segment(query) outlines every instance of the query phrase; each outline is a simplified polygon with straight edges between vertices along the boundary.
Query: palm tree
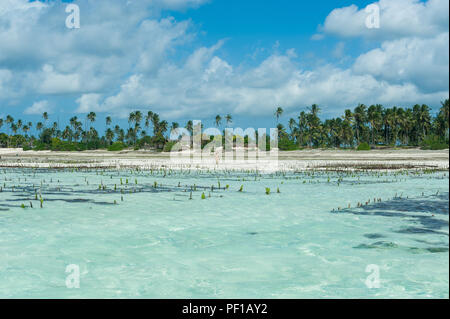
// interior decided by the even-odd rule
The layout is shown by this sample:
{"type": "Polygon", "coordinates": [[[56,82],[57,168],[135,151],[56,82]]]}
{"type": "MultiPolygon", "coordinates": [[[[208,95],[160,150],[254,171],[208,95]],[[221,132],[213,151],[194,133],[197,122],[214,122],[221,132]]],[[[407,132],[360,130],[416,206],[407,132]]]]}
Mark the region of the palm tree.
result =
{"type": "Polygon", "coordinates": [[[292,139],[295,140],[297,136],[296,137],[297,131],[297,124],[296,122],[292,117],[289,121],[288,128],[289,126],[291,137],[292,135],[292,139]]]}
{"type": "Polygon", "coordinates": [[[314,104],[309,108],[309,112],[306,117],[306,120],[308,128],[308,135],[309,145],[312,146],[318,146],[320,143],[322,133],[322,129],[321,122],[318,116],[319,112],[320,114],[320,109],[318,105],[314,104]]]}
{"type": "MultiPolygon", "coordinates": [[[[76,134],[75,132],[77,131],[78,124],[78,120],[76,116],[75,116],[71,118],[70,118],[69,122],[71,127],[72,127],[71,133],[72,135],[70,139],[74,138],[76,134]]],[[[75,141],[79,140],[77,139],[79,138],[75,138],[75,141]]]]}
{"type": "Polygon", "coordinates": [[[114,129],[114,133],[117,135],[119,135],[121,129],[119,125],[115,125],[114,129]]]}
{"type": "Polygon", "coordinates": [[[383,117],[384,133],[384,143],[387,145],[389,145],[391,141],[390,140],[391,131],[392,121],[392,109],[385,109],[383,113],[383,117]]]}
{"type": "Polygon", "coordinates": [[[52,128],[52,134],[55,136],[57,136],[58,128],[58,123],[56,122],[54,122],[52,128]]]}
{"type": "Polygon", "coordinates": [[[320,108],[317,104],[313,104],[309,109],[311,114],[314,116],[318,116],[318,115],[320,112],[320,108]]]}
{"type": "Polygon", "coordinates": [[[106,122],[106,123],[107,128],[110,124],[111,126],[112,120],[110,116],[107,116],[105,120],[106,122]]]}
{"type": "Polygon", "coordinates": [[[364,104],[360,104],[355,108],[354,113],[354,121],[355,119],[354,125],[356,136],[357,143],[360,144],[361,136],[363,134],[366,122],[367,122],[367,114],[366,107],[364,104]]]}
{"type": "Polygon", "coordinates": [[[281,107],[278,107],[275,112],[274,115],[276,116],[277,122],[278,124],[279,119],[282,115],[284,111],[281,107]]]}
{"type": "Polygon", "coordinates": [[[180,127],[179,123],[175,122],[172,122],[171,127],[171,132],[175,132],[175,130],[176,130],[180,127]]]}
{"type": "Polygon", "coordinates": [[[113,138],[114,140],[114,131],[109,128],[108,128],[105,133],[105,137],[108,143],[108,145],[111,145],[112,143],[113,138]]]}
{"type": "Polygon", "coordinates": [[[428,134],[428,132],[431,126],[431,122],[430,109],[427,105],[423,104],[421,107],[420,117],[422,125],[423,138],[425,138],[428,134]]]}
{"type": "Polygon", "coordinates": [[[73,134],[71,129],[70,126],[66,126],[63,132],[62,133],[62,138],[70,142],[71,142],[73,134]]]}
{"type": "Polygon", "coordinates": [[[372,145],[375,145],[375,136],[377,133],[378,128],[381,124],[382,120],[382,106],[378,104],[376,105],[371,105],[368,110],[367,117],[371,127],[372,139],[372,145]]]}
{"type": "Polygon", "coordinates": [[[286,131],[284,127],[280,122],[277,126],[278,134],[278,140],[280,140],[287,135],[286,131]]]}
{"type": "Polygon", "coordinates": [[[14,118],[12,116],[8,115],[7,115],[6,119],[6,123],[9,125],[14,122],[14,118]]]}
{"type": "Polygon", "coordinates": [[[87,116],[87,118],[91,123],[92,125],[95,122],[96,118],[96,113],[94,112],[90,112],[87,116]]]}
{"type": "Polygon", "coordinates": [[[10,144],[10,140],[11,126],[14,122],[14,118],[12,116],[8,115],[7,114],[6,120],[6,124],[9,125],[9,131],[7,145],[9,148],[10,144]]]}
{"type": "Polygon", "coordinates": [[[298,139],[299,147],[303,146],[304,142],[305,135],[307,130],[307,116],[305,112],[303,111],[302,111],[299,116],[298,119],[299,120],[298,125],[298,139]]]}
{"type": "MultiPolygon", "coordinates": [[[[89,133],[88,131],[86,135],[85,133],[86,143],[90,140],[91,141],[95,138],[95,134],[91,134],[95,132],[92,129],[92,125],[89,130],[89,133]]],[[[87,115],[86,119],[91,123],[91,125],[95,122],[96,118],[96,114],[95,112],[91,112],[87,115]]],[[[87,131],[87,126],[86,129],[87,131]]]]}
{"type": "Polygon", "coordinates": [[[42,114],[42,116],[44,120],[44,126],[46,126],[46,122],[48,119],[48,114],[49,113],[45,112],[42,114]]]}
{"type": "Polygon", "coordinates": [[[219,128],[221,124],[222,119],[220,115],[217,115],[215,118],[215,123],[216,127],[217,127],[219,128]]]}
{"type": "Polygon", "coordinates": [[[403,136],[402,143],[405,145],[409,145],[410,141],[410,133],[414,123],[412,110],[409,107],[404,113],[403,117],[401,119],[401,133],[403,136]]]}
{"type": "Polygon", "coordinates": [[[152,122],[153,114],[155,114],[151,111],[148,111],[147,115],[145,117],[145,127],[148,129],[150,125],[151,120],[152,122]]]}
{"type": "Polygon", "coordinates": [[[391,128],[393,136],[393,140],[392,141],[394,145],[396,145],[398,141],[399,125],[400,121],[402,117],[402,110],[394,106],[392,109],[391,116],[391,128]]]}
{"type": "Polygon", "coordinates": [[[36,129],[39,133],[43,128],[43,123],[42,122],[38,122],[36,125],[36,129]]]}
{"type": "Polygon", "coordinates": [[[227,125],[229,125],[233,122],[232,120],[232,116],[229,114],[228,113],[225,117],[225,118],[227,125]]]}
{"type": "Polygon", "coordinates": [[[344,142],[347,146],[353,146],[354,142],[354,138],[353,125],[354,117],[352,111],[348,109],[346,109],[343,117],[342,130],[342,138],[344,142]]]}
{"type": "Polygon", "coordinates": [[[128,144],[131,145],[132,143],[135,139],[134,134],[135,136],[135,132],[133,128],[129,127],[125,136],[126,139],[128,144]]]}
{"type": "Polygon", "coordinates": [[[18,130],[18,128],[16,124],[14,123],[11,124],[11,129],[14,135],[16,135],[16,134],[18,130]]]}
{"type": "Polygon", "coordinates": [[[159,128],[158,133],[162,135],[163,137],[166,132],[167,132],[168,128],[168,122],[164,120],[159,123],[159,128]]]}
{"type": "Polygon", "coordinates": [[[150,120],[151,121],[153,126],[153,130],[154,136],[156,136],[160,130],[159,126],[160,124],[160,118],[158,114],[156,113],[152,113],[152,116],[150,120]]]}
{"type": "Polygon", "coordinates": [[[438,130],[438,135],[448,138],[449,134],[449,99],[444,100],[446,101],[441,102],[441,107],[438,114],[437,119],[436,119],[439,125],[438,130]]]}
{"type": "Polygon", "coordinates": [[[129,128],[131,128],[131,126],[135,123],[136,115],[135,117],[135,112],[130,112],[128,118],[129,128]]]}
{"type": "Polygon", "coordinates": [[[417,141],[420,142],[426,137],[431,126],[431,117],[429,113],[430,108],[426,105],[415,105],[413,108],[414,119],[416,124],[415,132],[416,130],[417,141]]]}
{"type": "Polygon", "coordinates": [[[139,111],[135,111],[134,118],[135,124],[139,125],[139,127],[142,120],[142,113],[139,111]]]}
{"type": "Polygon", "coordinates": [[[117,140],[123,143],[125,139],[125,134],[124,130],[120,128],[118,133],[117,136],[117,140]]]}
{"type": "MultiPolygon", "coordinates": [[[[133,134],[130,134],[130,132],[127,133],[128,139],[131,137],[133,138],[133,145],[136,145],[137,141],[137,136],[140,130],[140,124],[142,120],[142,114],[140,111],[130,112],[128,119],[128,122],[130,126],[130,129],[133,124],[134,124],[133,130],[133,134]]],[[[146,124],[147,126],[147,121],[146,124]]]]}
{"type": "Polygon", "coordinates": [[[26,125],[25,124],[22,128],[23,133],[24,131],[25,136],[27,136],[27,132],[29,131],[29,127],[26,125]]]}
{"type": "Polygon", "coordinates": [[[440,112],[446,124],[446,128],[448,129],[449,127],[449,99],[444,100],[446,101],[441,102],[441,106],[440,112]]]}
{"type": "Polygon", "coordinates": [[[186,127],[185,125],[186,130],[190,132],[191,136],[193,136],[193,121],[191,120],[189,120],[186,125],[186,127]]]}

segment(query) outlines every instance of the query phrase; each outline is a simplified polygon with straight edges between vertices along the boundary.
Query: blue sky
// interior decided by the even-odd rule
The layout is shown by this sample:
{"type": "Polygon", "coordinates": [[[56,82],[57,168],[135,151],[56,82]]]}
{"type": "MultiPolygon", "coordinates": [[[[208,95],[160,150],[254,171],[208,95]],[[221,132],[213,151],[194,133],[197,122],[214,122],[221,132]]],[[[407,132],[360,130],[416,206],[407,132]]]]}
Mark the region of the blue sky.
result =
{"type": "Polygon", "coordinates": [[[340,0],[322,1],[268,0],[264,1],[248,0],[244,1],[234,0],[213,0],[197,9],[190,9],[183,12],[169,12],[178,19],[191,18],[205,34],[200,37],[210,43],[214,43],[217,39],[226,38],[230,39],[227,47],[229,56],[238,63],[257,47],[269,49],[278,41],[281,47],[286,49],[295,48],[300,52],[313,53],[321,57],[329,57],[330,50],[338,39],[329,38],[322,42],[312,41],[311,36],[316,33],[319,25],[323,23],[325,17],[335,8],[342,7],[354,4],[360,7],[364,7],[372,1],[344,1],[340,0]]]}
{"type": "Polygon", "coordinates": [[[0,116],[11,114],[15,119],[35,120],[44,110],[50,112],[52,119],[62,122],[73,116],[84,117],[86,112],[95,111],[101,123],[106,115],[111,115],[123,125],[127,113],[135,109],[156,111],[169,121],[184,122],[189,119],[201,119],[209,126],[216,114],[233,114],[235,125],[245,127],[268,127],[274,125],[273,110],[279,105],[285,109],[284,122],[315,102],[322,107],[322,117],[338,116],[347,108],[354,108],[358,103],[408,106],[424,102],[437,109],[440,101],[448,97],[448,0],[317,1],[271,0],[145,0],[133,1],[89,0],[32,2],[25,0],[3,0],[0,4],[0,116]],[[65,27],[67,1],[80,6],[81,28],[70,30],[65,27]],[[380,10],[380,29],[368,29],[365,23],[366,16],[365,7],[374,3],[380,10]]]}

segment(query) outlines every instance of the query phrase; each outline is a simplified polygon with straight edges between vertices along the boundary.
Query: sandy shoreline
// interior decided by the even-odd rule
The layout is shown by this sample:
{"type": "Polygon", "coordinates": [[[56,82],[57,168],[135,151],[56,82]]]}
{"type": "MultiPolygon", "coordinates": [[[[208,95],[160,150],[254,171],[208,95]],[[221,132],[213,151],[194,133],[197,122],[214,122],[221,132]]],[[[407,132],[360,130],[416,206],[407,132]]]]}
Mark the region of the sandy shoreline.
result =
{"type": "Polygon", "coordinates": [[[53,168],[129,168],[152,169],[164,168],[175,169],[213,169],[275,171],[296,171],[312,169],[328,169],[332,170],[349,169],[426,169],[449,170],[449,150],[433,151],[427,151],[416,149],[356,151],[346,150],[310,150],[287,152],[279,152],[277,157],[272,158],[255,163],[244,161],[227,161],[219,160],[219,165],[214,159],[199,161],[193,161],[183,154],[176,159],[171,158],[169,153],[159,153],[148,151],[123,151],[119,152],[97,151],[74,152],[30,151],[24,151],[20,149],[0,149],[0,167],[53,168]]]}

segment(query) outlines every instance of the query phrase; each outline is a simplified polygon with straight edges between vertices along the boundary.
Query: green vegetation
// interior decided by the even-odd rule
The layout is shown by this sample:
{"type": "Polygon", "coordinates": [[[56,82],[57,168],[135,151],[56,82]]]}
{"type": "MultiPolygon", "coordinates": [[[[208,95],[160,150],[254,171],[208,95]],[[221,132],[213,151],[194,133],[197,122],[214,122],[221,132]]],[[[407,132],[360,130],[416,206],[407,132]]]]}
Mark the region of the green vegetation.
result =
{"type": "Polygon", "coordinates": [[[448,141],[449,140],[445,141],[437,136],[429,136],[425,138],[421,144],[421,148],[425,150],[441,150],[449,148],[448,141]]]}
{"type": "Polygon", "coordinates": [[[164,145],[163,152],[170,152],[175,144],[178,142],[175,141],[169,141],[164,145]]]}
{"type": "MultiPolygon", "coordinates": [[[[291,118],[288,123],[289,134],[283,124],[278,124],[279,146],[280,150],[292,150],[292,143],[297,144],[297,149],[310,148],[351,148],[362,145],[367,150],[366,144],[373,147],[382,146],[396,147],[401,146],[416,146],[439,148],[448,148],[449,140],[449,99],[442,102],[438,113],[433,117],[430,113],[430,107],[418,104],[406,109],[397,107],[385,108],[381,105],[371,105],[370,108],[360,103],[354,110],[346,109],[343,116],[323,121],[319,118],[320,109],[318,105],[313,105],[306,111],[301,111],[297,119],[291,118]]],[[[275,113],[277,123],[283,111],[278,108],[275,113]]]]}
{"type": "Polygon", "coordinates": [[[120,151],[126,148],[126,145],[122,142],[114,142],[113,144],[108,147],[108,151],[120,151]]]}
{"type": "Polygon", "coordinates": [[[366,142],[364,142],[360,144],[359,145],[357,148],[358,151],[367,151],[371,149],[370,145],[366,142]]]}
{"type": "MultiPolygon", "coordinates": [[[[278,130],[278,146],[280,150],[288,151],[307,148],[345,148],[363,150],[384,146],[395,147],[411,146],[426,149],[443,149],[449,146],[449,100],[442,101],[440,110],[433,116],[430,112],[430,106],[416,104],[411,108],[403,108],[399,107],[385,108],[381,105],[371,105],[370,107],[360,104],[353,110],[347,109],[342,116],[322,121],[319,117],[320,109],[318,105],[313,105],[305,111],[301,111],[296,119],[291,117],[288,122],[289,132],[280,121],[284,113],[284,109],[278,106],[274,114],[278,130]]],[[[25,123],[20,119],[16,120],[8,114],[5,119],[0,118],[0,130],[6,130],[0,133],[0,147],[21,148],[29,150],[78,151],[101,149],[107,149],[111,151],[119,151],[126,148],[139,149],[148,149],[167,152],[171,151],[176,142],[167,138],[167,131],[181,127],[176,121],[169,126],[168,122],[160,119],[159,115],[151,111],[144,115],[141,111],[130,112],[128,119],[129,127],[125,130],[118,125],[113,126],[110,115],[105,118],[106,129],[102,137],[94,127],[97,117],[96,113],[91,112],[83,119],[73,116],[64,128],[60,128],[58,122],[48,125],[49,116],[45,111],[42,115],[42,121],[25,123]],[[36,134],[30,134],[33,128],[36,134]],[[151,134],[147,133],[152,127],[151,134]]],[[[221,130],[223,119],[228,126],[234,121],[229,113],[224,117],[217,115],[214,120],[216,127],[221,130]]],[[[249,136],[233,135],[233,143],[249,146],[249,136]]],[[[184,128],[192,135],[194,128],[194,121],[188,120],[184,128]]],[[[270,150],[270,137],[266,135],[266,150],[270,150]]],[[[209,141],[202,141],[203,148],[209,141]]],[[[222,141],[226,140],[223,132],[222,141]]]]}
{"type": "Polygon", "coordinates": [[[295,141],[290,139],[286,137],[284,137],[280,139],[278,143],[278,148],[283,151],[291,151],[298,150],[298,146],[295,141]]]}

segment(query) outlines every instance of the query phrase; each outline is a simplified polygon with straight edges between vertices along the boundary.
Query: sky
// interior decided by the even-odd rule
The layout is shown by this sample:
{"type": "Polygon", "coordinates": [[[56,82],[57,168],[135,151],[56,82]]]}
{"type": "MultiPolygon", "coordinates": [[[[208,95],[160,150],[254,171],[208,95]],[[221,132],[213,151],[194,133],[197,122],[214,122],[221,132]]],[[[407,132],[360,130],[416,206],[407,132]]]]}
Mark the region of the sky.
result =
{"type": "Polygon", "coordinates": [[[378,1],[338,0],[320,1],[286,0],[97,0],[60,1],[0,0],[0,117],[11,115],[24,121],[37,121],[44,111],[50,113],[50,119],[63,123],[73,116],[84,117],[90,111],[96,111],[99,123],[109,114],[120,124],[126,123],[128,113],[135,110],[158,112],[162,118],[184,124],[188,119],[201,121],[211,127],[216,115],[232,114],[235,127],[274,127],[274,109],[279,106],[286,110],[281,120],[286,122],[313,104],[320,105],[322,118],[337,116],[359,104],[409,107],[415,104],[428,104],[436,111],[449,94],[449,0],[382,0],[378,1]],[[71,29],[66,26],[66,8],[71,2],[80,8],[80,28],[71,29]],[[379,8],[379,26],[369,28],[366,22],[370,14],[364,10],[369,5],[379,8]]]}

